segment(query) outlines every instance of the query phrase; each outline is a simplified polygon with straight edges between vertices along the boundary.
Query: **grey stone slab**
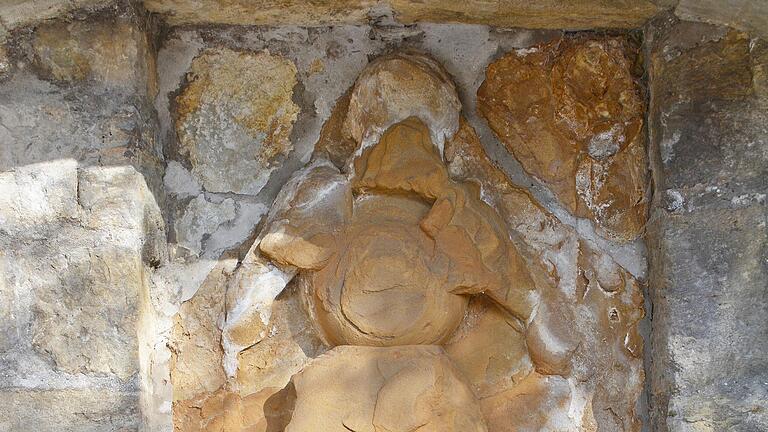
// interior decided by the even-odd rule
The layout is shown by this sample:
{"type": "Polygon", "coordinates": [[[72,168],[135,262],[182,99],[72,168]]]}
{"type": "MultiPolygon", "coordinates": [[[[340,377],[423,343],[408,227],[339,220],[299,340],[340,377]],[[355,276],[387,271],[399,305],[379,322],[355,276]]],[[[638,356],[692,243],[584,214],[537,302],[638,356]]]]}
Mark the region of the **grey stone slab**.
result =
{"type": "Polygon", "coordinates": [[[650,389],[651,431],[768,431],[768,208],[766,204],[768,177],[768,111],[761,82],[766,62],[762,46],[741,32],[705,24],[679,22],[669,17],[658,20],[648,33],[651,98],[649,117],[653,166],[656,185],[655,208],[649,230],[650,288],[653,305],[649,375],[650,389]]]}
{"type": "Polygon", "coordinates": [[[768,303],[768,214],[765,206],[758,205],[735,210],[717,209],[700,211],[690,215],[674,215],[663,217],[659,247],[662,251],[663,269],[654,276],[654,360],[652,381],[659,387],[663,382],[667,391],[655,395],[667,404],[666,413],[658,413],[661,422],[672,431],[706,430],[719,431],[753,431],[768,430],[768,303]]]}
{"type": "Polygon", "coordinates": [[[0,430],[10,432],[23,432],[27,431],[44,432],[60,432],[64,431],[81,432],[131,432],[140,430],[139,392],[92,389],[51,390],[32,390],[22,389],[0,390],[0,430]]]}

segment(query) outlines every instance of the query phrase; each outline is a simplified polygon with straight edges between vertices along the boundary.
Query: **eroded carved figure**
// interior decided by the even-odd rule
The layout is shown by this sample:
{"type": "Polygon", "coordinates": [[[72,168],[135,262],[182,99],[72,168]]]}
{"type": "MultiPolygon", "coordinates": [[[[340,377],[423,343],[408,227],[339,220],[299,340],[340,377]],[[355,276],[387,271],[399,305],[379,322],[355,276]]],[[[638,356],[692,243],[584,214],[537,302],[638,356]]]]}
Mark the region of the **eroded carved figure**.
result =
{"type": "Polygon", "coordinates": [[[434,431],[449,432],[541,430],[639,430],[633,407],[642,386],[641,343],[636,327],[643,314],[640,289],[632,276],[537,205],[527,193],[513,185],[488,161],[473,130],[460,117],[461,105],[452,81],[438,63],[424,55],[400,52],[380,58],[369,65],[337,107],[323,131],[311,163],[293,176],[279,195],[258,238],[230,282],[223,334],[226,373],[240,377],[241,353],[275,335],[274,301],[293,279],[303,310],[327,351],[297,368],[284,389],[261,389],[258,396],[236,397],[240,411],[246,400],[261,400],[261,420],[240,421],[241,430],[301,432],[379,432],[434,431]],[[271,414],[262,401],[270,399],[264,392],[281,406],[271,414]]]}

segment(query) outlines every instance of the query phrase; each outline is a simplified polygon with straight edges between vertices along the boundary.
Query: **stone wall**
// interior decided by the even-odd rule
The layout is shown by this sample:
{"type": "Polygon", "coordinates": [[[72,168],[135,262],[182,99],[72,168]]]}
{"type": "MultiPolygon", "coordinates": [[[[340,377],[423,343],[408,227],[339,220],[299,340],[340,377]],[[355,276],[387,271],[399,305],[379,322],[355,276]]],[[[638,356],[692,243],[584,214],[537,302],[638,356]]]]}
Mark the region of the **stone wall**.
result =
{"type": "Polygon", "coordinates": [[[153,386],[149,381],[156,313],[151,294],[153,269],[167,262],[165,226],[158,202],[162,203],[161,179],[164,168],[155,138],[156,120],[150,97],[155,88],[152,47],[142,15],[124,5],[71,19],[53,20],[34,27],[16,29],[3,46],[3,68],[0,72],[0,315],[0,430],[33,430],[134,430],[154,423],[152,410],[143,407],[152,399],[153,386]]]}
{"type": "Polygon", "coordinates": [[[647,44],[651,91],[649,117],[651,152],[655,174],[656,198],[649,235],[651,255],[650,283],[653,303],[650,374],[652,430],[665,431],[752,431],[768,429],[766,405],[768,398],[768,302],[768,241],[766,199],[768,188],[768,108],[766,70],[768,63],[768,44],[732,29],[662,17],[649,26],[647,44]]]}
{"type": "MultiPolygon", "coordinates": [[[[324,158],[342,170],[356,143],[342,132],[359,97],[349,93],[373,60],[394,51],[421,52],[441,65],[458,94],[458,133],[440,149],[452,180],[480,185],[482,201],[494,208],[536,277],[537,289],[551,298],[528,323],[504,313],[484,297],[472,298],[465,321],[444,350],[466,375],[492,432],[520,425],[536,430],[750,431],[768,429],[766,377],[766,222],[768,46],[761,38],[760,5],[732,2],[755,12],[738,16],[705,2],[541,2],[331,2],[324,4],[282,1],[224,9],[220,2],[79,0],[66,2],[14,1],[0,5],[0,407],[0,430],[145,431],[196,430],[280,430],[289,422],[297,394],[292,377],[331,347],[317,331],[302,299],[302,279],[293,281],[260,254],[260,239],[281,209],[278,194],[308,162],[324,158]],[[505,28],[636,28],[666,8],[642,30],[573,33],[505,28]],[[647,330],[645,364],[647,400],[641,393],[643,341],[637,329],[647,330]],[[751,30],[752,36],[727,27],[680,21],[679,16],[751,30]],[[650,321],[643,322],[642,288],[648,288],[650,321]],[[566,345],[567,359],[545,348],[566,345]],[[524,340],[529,323],[541,337],[524,340]],[[263,275],[284,279],[258,286],[263,275]],[[529,416],[549,403],[546,416],[529,416]],[[501,362],[512,352],[517,362],[501,362]]],[[[306,401],[308,373],[296,376],[304,421],[315,405],[306,401]]],[[[368,355],[352,349],[340,356],[353,364],[368,355]]]]}
{"type": "MultiPolygon", "coordinates": [[[[206,24],[255,25],[297,25],[313,27],[340,24],[364,24],[383,15],[394,15],[402,23],[430,22],[492,25],[502,28],[508,27],[570,30],[585,29],[638,28],[655,15],[669,10],[682,19],[730,26],[762,37],[766,37],[767,6],[765,2],[752,0],[649,0],[635,1],[615,0],[610,2],[595,0],[551,0],[535,2],[516,0],[421,1],[387,0],[332,0],[321,2],[309,2],[301,0],[273,0],[257,3],[245,0],[135,0],[147,10],[157,14],[172,25],[206,24]]],[[[9,0],[0,4],[0,39],[4,39],[10,30],[62,15],[107,7],[123,0],[9,0]]]]}

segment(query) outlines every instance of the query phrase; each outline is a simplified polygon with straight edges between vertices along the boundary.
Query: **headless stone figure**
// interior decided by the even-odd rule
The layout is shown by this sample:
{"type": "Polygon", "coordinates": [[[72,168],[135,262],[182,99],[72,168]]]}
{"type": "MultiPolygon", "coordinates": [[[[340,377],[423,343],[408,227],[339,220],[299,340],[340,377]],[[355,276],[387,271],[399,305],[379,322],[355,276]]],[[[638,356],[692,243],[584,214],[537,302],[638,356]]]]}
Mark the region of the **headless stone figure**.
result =
{"type": "MultiPolygon", "coordinates": [[[[286,431],[409,431],[421,427],[425,431],[486,431],[475,396],[467,380],[441,348],[459,326],[466,313],[470,295],[485,294],[524,323],[530,315],[533,284],[515,247],[511,244],[495,211],[480,200],[477,188],[451,180],[427,128],[419,119],[411,117],[390,127],[376,144],[362,152],[354,161],[354,174],[349,184],[339,185],[333,196],[318,207],[326,207],[319,213],[306,214],[303,209],[289,210],[270,226],[260,245],[261,252],[282,265],[302,268],[302,285],[308,311],[326,343],[336,347],[319,358],[292,379],[297,395],[295,410],[286,431]],[[317,214],[335,215],[319,221],[317,214]]],[[[307,177],[307,183],[336,181],[333,167],[321,166],[316,169],[326,174],[307,177]]],[[[324,189],[316,184],[309,189],[324,189]]]]}
{"type": "MultiPolygon", "coordinates": [[[[559,298],[542,302],[541,277],[534,279],[496,210],[483,201],[477,184],[452,180],[443,158],[443,144],[458,131],[460,105],[452,83],[440,66],[424,56],[396,53],[371,63],[327,123],[319,145],[326,145],[327,157],[319,157],[292,177],[276,200],[256,244],[237,271],[228,292],[242,299],[275,297],[294,276],[298,278],[303,305],[319,336],[332,349],[311,361],[293,377],[285,391],[294,407],[277,430],[289,432],[398,432],[417,431],[464,432],[487,431],[485,416],[508,406],[502,399],[494,400],[495,395],[520,389],[522,403],[531,411],[541,410],[544,402],[565,405],[570,389],[565,381],[550,382],[544,375],[567,376],[576,343],[568,314],[558,309],[559,298]],[[491,401],[480,410],[479,398],[491,401]]],[[[229,312],[223,337],[230,361],[241,350],[258,342],[270,331],[259,309],[239,308],[229,312]]]]}

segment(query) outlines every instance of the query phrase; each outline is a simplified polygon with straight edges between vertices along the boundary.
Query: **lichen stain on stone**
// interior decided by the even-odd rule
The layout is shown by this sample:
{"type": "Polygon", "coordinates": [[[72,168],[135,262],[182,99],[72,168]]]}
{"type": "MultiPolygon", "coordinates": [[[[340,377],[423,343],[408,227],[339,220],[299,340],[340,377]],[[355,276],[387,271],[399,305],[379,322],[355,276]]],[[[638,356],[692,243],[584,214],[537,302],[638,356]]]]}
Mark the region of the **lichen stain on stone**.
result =
{"type": "Polygon", "coordinates": [[[648,206],[647,191],[649,180],[643,133],[643,103],[639,84],[631,72],[633,50],[625,40],[620,38],[581,38],[560,39],[525,50],[513,51],[490,65],[484,82],[478,91],[478,108],[497,136],[515,156],[527,172],[547,184],[565,207],[576,216],[592,218],[608,237],[622,241],[634,240],[644,228],[648,206]]]}
{"type": "Polygon", "coordinates": [[[279,157],[287,155],[293,148],[289,137],[300,108],[292,101],[293,89],[297,82],[295,65],[283,57],[264,51],[256,53],[235,51],[227,49],[209,49],[194,59],[187,77],[187,84],[176,98],[175,125],[181,153],[189,158],[193,174],[198,176],[206,191],[256,194],[264,186],[279,157]]]}

